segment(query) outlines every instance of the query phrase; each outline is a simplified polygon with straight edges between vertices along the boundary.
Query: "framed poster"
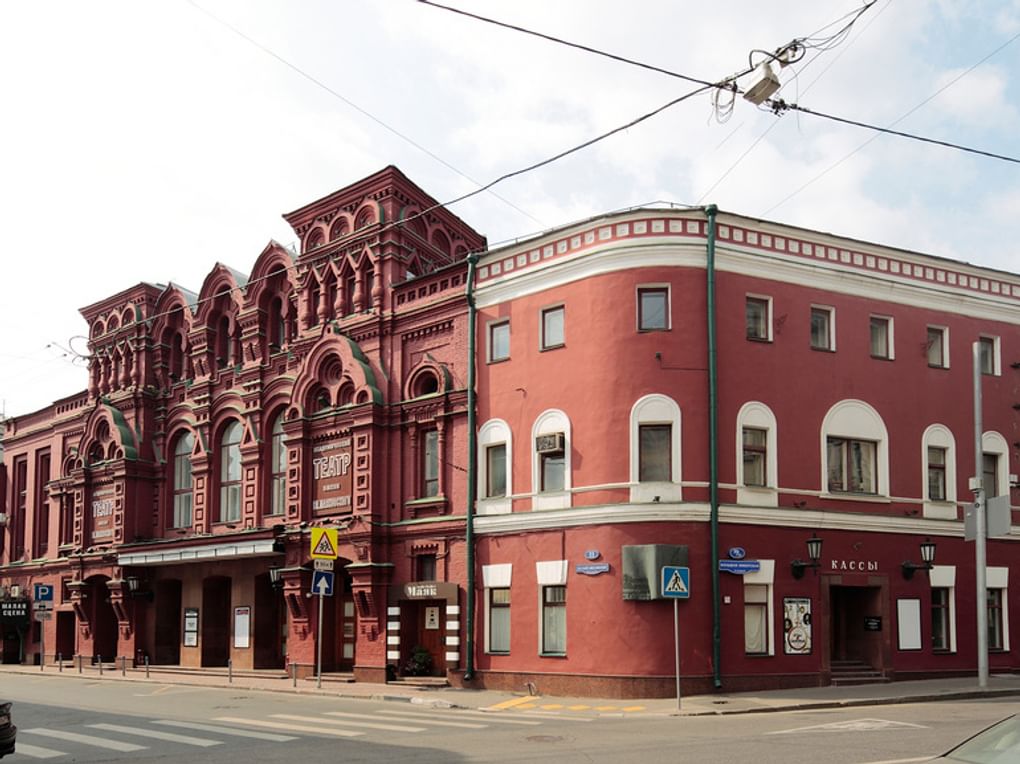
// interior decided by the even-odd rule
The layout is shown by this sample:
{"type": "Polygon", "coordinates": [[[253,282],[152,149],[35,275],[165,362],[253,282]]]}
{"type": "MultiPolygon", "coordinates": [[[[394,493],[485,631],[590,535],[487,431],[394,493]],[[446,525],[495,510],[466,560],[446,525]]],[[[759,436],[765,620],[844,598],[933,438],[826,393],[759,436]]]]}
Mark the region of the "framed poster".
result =
{"type": "Polygon", "coordinates": [[[233,644],[234,648],[248,648],[250,645],[250,626],[251,606],[240,606],[234,608],[234,639],[233,644]]]}
{"type": "Polygon", "coordinates": [[[789,655],[810,654],[812,650],[811,609],[811,598],[784,597],[784,652],[789,655]]]}
{"type": "Polygon", "coordinates": [[[199,608],[184,608],[184,615],[183,645],[187,647],[196,647],[198,643],[199,608]]]}

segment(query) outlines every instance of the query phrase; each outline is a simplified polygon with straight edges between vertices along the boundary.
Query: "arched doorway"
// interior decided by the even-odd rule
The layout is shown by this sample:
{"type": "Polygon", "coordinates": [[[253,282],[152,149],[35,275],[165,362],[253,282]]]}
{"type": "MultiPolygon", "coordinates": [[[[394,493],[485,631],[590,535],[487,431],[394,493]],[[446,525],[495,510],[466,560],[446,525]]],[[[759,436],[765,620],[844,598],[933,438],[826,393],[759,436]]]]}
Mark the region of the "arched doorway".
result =
{"type": "Polygon", "coordinates": [[[86,579],[85,601],[93,638],[93,662],[114,662],[117,656],[118,628],[117,618],[112,605],[110,592],[108,586],[109,576],[97,575],[86,579]]]}
{"type": "Polygon", "coordinates": [[[181,629],[181,612],[182,582],[177,579],[165,579],[155,582],[155,630],[153,663],[157,665],[176,665],[180,663],[181,629]]]}
{"type": "Polygon", "coordinates": [[[230,654],[231,583],[230,577],[215,576],[207,578],[203,581],[202,603],[201,648],[201,667],[227,667],[230,654]]]}

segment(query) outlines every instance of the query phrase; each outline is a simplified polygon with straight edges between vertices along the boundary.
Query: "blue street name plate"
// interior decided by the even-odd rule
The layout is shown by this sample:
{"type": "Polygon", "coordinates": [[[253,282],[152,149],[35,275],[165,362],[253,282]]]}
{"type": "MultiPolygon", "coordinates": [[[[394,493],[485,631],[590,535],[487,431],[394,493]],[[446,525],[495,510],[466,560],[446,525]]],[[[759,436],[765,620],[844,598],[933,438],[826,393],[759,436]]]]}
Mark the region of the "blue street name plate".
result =
{"type": "Polygon", "coordinates": [[[748,573],[759,572],[761,567],[759,560],[740,560],[722,559],[718,562],[720,571],[741,575],[748,573]]]}
{"type": "Polygon", "coordinates": [[[594,576],[604,573],[609,572],[610,568],[610,563],[598,563],[596,564],[579,564],[575,566],[575,572],[579,574],[594,576]]]}

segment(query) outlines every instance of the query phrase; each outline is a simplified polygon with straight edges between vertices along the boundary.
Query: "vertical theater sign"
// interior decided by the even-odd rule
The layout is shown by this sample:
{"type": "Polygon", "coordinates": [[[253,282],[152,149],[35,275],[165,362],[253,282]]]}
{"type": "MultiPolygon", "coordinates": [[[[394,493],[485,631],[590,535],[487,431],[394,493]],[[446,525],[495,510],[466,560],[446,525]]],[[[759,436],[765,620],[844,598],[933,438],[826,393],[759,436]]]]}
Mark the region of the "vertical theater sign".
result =
{"type": "Polygon", "coordinates": [[[314,446],[312,452],[312,468],[313,484],[312,509],[314,514],[320,515],[350,512],[352,508],[352,440],[350,436],[336,438],[314,446]]]}

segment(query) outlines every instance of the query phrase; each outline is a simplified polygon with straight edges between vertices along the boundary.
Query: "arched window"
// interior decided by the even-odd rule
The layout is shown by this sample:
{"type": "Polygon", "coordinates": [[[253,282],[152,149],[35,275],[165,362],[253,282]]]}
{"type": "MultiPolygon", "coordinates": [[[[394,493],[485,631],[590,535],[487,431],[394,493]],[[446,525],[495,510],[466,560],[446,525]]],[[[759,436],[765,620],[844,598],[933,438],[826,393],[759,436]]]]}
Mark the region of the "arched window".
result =
{"type": "Polygon", "coordinates": [[[216,354],[217,368],[225,368],[233,364],[232,343],[230,333],[230,320],[228,316],[222,315],[217,322],[216,333],[216,354]]]}
{"type": "Polygon", "coordinates": [[[950,429],[942,424],[933,424],[926,429],[922,437],[921,450],[923,470],[922,479],[924,516],[953,520],[957,519],[956,494],[956,468],[955,439],[950,429]]]}
{"type": "Polygon", "coordinates": [[[512,436],[510,427],[504,420],[496,419],[487,422],[480,428],[478,436],[478,463],[479,467],[477,512],[481,515],[488,514],[503,514],[511,512],[512,480],[512,436]]]}
{"type": "Polygon", "coordinates": [[[665,395],[651,394],[640,398],[632,407],[630,423],[630,477],[632,502],[677,501],[681,500],[680,472],[681,462],[681,445],[680,434],[681,410],[674,400],[665,395]]]}
{"type": "Polygon", "coordinates": [[[285,435],[283,427],[284,414],[282,411],[274,420],[271,432],[270,449],[270,496],[269,515],[280,515],[284,514],[286,498],[287,460],[287,453],[284,441],[285,435]]]}
{"type": "Polygon", "coordinates": [[[1009,469],[1009,445],[1002,435],[994,431],[985,431],[982,436],[982,485],[985,499],[1000,496],[1008,496],[1010,492],[1009,469]]]}
{"type": "Polygon", "coordinates": [[[194,436],[190,431],[177,438],[174,450],[172,466],[173,504],[172,528],[188,528],[192,526],[192,466],[191,457],[194,446],[194,436]]]}
{"type": "Polygon", "coordinates": [[[571,466],[571,433],[569,417],[561,410],[547,410],[537,417],[532,429],[532,462],[533,510],[570,508],[572,483],[571,466]]]}
{"type": "Polygon", "coordinates": [[[241,476],[242,472],[240,447],[243,429],[239,421],[233,420],[226,426],[221,435],[219,452],[220,464],[220,497],[219,518],[221,522],[237,522],[240,518],[241,490],[241,476]]]}
{"type": "Polygon", "coordinates": [[[776,418],[768,406],[761,402],[751,401],[744,404],[738,413],[736,435],[737,458],[736,462],[738,503],[761,506],[778,506],[778,478],[777,429],[776,418]]]}
{"type": "Polygon", "coordinates": [[[860,400],[842,400],[829,409],[823,421],[821,435],[822,493],[839,494],[854,494],[862,497],[872,495],[889,497],[888,434],[884,421],[872,406],[860,400]]]}
{"type": "Polygon", "coordinates": [[[270,301],[268,316],[268,325],[270,352],[281,350],[287,338],[286,324],[283,311],[283,297],[277,296],[270,301]]]}

